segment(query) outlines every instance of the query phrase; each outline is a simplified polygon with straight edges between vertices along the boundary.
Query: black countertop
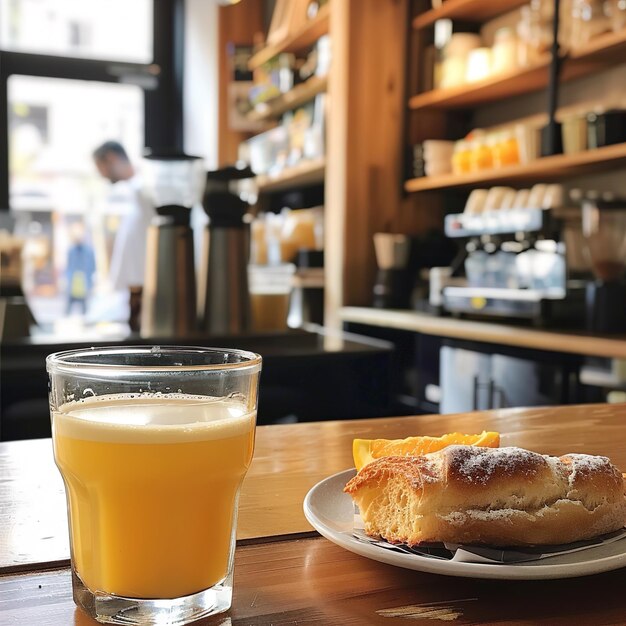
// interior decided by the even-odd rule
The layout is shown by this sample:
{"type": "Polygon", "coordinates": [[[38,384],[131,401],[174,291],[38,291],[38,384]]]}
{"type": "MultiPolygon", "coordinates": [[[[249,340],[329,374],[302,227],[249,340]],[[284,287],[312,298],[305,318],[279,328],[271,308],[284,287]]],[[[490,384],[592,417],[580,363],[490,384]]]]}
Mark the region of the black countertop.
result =
{"type": "Polygon", "coordinates": [[[185,337],[148,339],[132,334],[103,335],[83,333],[74,338],[49,334],[5,340],[0,343],[0,439],[30,438],[49,435],[49,421],[47,405],[47,375],[45,371],[45,357],[53,352],[84,347],[99,347],[113,345],[157,345],[210,346],[248,350],[262,355],[264,361],[260,390],[259,423],[369,417],[388,415],[390,406],[393,347],[387,342],[345,333],[327,333],[319,328],[314,332],[295,330],[279,333],[224,335],[193,334],[185,337]]]}

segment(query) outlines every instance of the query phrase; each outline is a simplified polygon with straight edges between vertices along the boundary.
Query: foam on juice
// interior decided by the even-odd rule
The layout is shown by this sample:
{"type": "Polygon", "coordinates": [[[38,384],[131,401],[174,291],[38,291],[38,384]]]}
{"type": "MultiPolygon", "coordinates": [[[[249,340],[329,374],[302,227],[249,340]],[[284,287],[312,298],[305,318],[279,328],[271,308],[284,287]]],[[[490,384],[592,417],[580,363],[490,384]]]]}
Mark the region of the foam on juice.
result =
{"type": "Polygon", "coordinates": [[[63,405],[53,414],[53,427],[57,435],[82,440],[124,443],[171,443],[220,439],[232,437],[248,432],[254,422],[254,415],[246,412],[245,406],[231,399],[181,394],[116,394],[91,397],[63,405]]]}

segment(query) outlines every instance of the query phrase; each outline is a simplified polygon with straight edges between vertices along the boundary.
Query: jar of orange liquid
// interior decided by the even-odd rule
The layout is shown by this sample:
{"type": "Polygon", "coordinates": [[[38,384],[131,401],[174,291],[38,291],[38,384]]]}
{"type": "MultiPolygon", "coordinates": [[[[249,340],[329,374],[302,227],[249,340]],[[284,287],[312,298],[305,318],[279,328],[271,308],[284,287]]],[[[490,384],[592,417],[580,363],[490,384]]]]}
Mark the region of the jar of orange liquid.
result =
{"type": "Polygon", "coordinates": [[[483,136],[472,141],[472,148],[470,154],[470,167],[471,171],[477,171],[493,168],[493,156],[491,148],[483,136]]]}
{"type": "Polygon", "coordinates": [[[471,152],[469,142],[462,140],[455,142],[452,158],[452,170],[454,174],[461,174],[471,172],[471,152]]]}
{"type": "Polygon", "coordinates": [[[496,167],[501,167],[520,163],[520,158],[518,142],[513,133],[509,131],[506,131],[499,134],[493,148],[493,165],[496,167]]]}
{"type": "Polygon", "coordinates": [[[293,261],[296,256],[299,249],[316,249],[315,222],[315,213],[309,209],[303,209],[299,210],[293,210],[286,213],[280,236],[281,256],[282,263],[288,263],[293,261]]]}

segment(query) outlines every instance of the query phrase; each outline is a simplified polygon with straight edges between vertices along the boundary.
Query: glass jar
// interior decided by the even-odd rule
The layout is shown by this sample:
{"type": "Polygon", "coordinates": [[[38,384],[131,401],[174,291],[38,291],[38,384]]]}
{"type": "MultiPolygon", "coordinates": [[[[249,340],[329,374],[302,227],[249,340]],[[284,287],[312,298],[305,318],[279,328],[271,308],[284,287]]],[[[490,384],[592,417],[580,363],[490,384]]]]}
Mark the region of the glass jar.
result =
{"type": "Polygon", "coordinates": [[[511,28],[505,27],[497,30],[494,37],[494,43],[492,48],[491,63],[491,72],[494,74],[500,73],[514,69],[517,65],[518,61],[517,50],[517,37],[511,28]]]}
{"type": "Polygon", "coordinates": [[[289,263],[294,261],[300,249],[315,250],[317,246],[317,241],[315,233],[315,229],[316,225],[314,212],[309,209],[303,209],[301,210],[292,210],[286,213],[280,236],[281,258],[283,263],[289,263]]]}
{"type": "Polygon", "coordinates": [[[617,32],[625,28],[626,28],[626,0],[606,0],[603,4],[604,13],[609,20],[610,26],[613,32],[617,32]]]}
{"type": "Polygon", "coordinates": [[[485,137],[480,137],[475,139],[471,142],[470,161],[470,171],[476,171],[490,169],[493,167],[493,155],[490,146],[488,145],[485,137]]]}
{"type": "Polygon", "coordinates": [[[472,51],[481,46],[481,40],[480,35],[473,33],[454,33],[449,38],[442,50],[441,75],[440,87],[445,88],[450,88],[463,84],[466,78],[468,58],[472,51]]]}
{"type": "Polygon", "coordinates": [[[465,82],[474,82],[486,79],[491,75],[492,71],[491,65],[492,61],[492,52],[490,48],[486,47],[482,47],[471,50],[467,58],[465,77],[465,82]]]}
{"type": "Polygon", "coordinates": [[[460,174],[469,173],[471,170],[471,151],[469,143],[463,140],[455,142],[452,158],[452,170],[454,174],[460,174]]]}
{"type": "Polygon", "coordinates": [[[513,132],[509,131],[504,131],[498,134],[493,150],[493,161],[494,167],[501,167],[520,163],[520,158],[518,142],[513,132]]]}
{"type": "Polygon", "coordinates": [[[610,21],[603,9],[601,0],[573,0],[572,7],[572,29],[571,40],[572,48],[577,48],[585,45],[594,38],[610,30],[610,21]]]}
{"type": "Polygon", "coordinates": [[[551,19],[546,18],[542,9],[542,2],[535,0],[528,5],[521,7],[520,12],[520,17],[516,28],[518,40],[517,41],[517,61],[518,65],[524,67],[531,66],[540,62],[542,57],[550,47],[552,40],[552,32],[551,19]]]}

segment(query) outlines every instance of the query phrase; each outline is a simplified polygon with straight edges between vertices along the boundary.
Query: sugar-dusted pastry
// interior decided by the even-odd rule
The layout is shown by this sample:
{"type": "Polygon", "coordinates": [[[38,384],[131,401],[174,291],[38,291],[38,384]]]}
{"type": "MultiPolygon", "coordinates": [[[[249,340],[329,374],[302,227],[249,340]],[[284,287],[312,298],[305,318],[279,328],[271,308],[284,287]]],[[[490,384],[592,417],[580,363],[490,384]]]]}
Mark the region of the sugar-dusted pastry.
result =
{"type": "Polygon", "coordinates": [[[382,537],[391,542],[415,545],[424,542],[478,543],[496,545],[562,544],[590,538],[619,529],[626,523],[626,500],[622,476],[606,457],[572,453],[558,458],[512,447],[492,448],[454,445],[433,453],[417,457],[384,457],[367,464],[346,486],[345,491],[350,494],[358,506],[368,534],[382,537]]]}

